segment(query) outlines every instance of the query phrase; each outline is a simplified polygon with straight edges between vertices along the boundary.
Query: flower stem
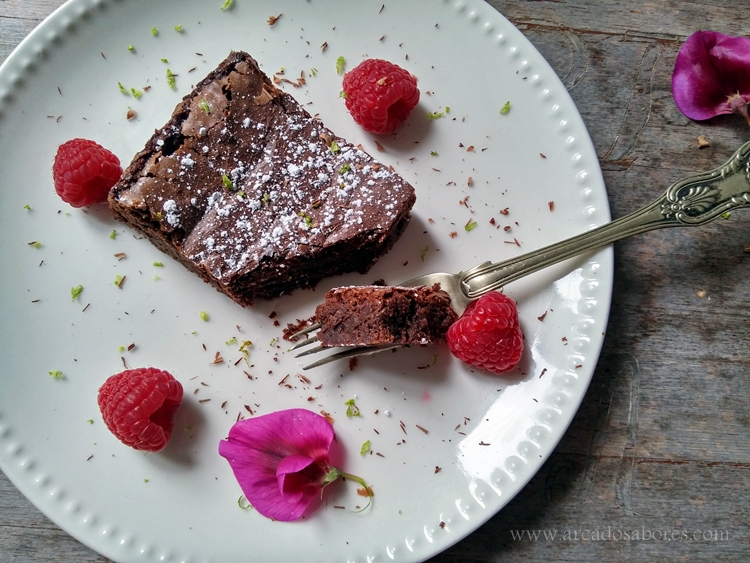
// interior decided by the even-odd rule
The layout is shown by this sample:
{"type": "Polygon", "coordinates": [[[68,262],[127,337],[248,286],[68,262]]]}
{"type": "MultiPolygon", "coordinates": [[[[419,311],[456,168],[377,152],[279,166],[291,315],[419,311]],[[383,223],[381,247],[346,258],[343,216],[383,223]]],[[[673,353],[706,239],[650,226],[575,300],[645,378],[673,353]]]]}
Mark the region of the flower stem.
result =
{"type": "Polygon", "coordinates": [[[347,479],[351,480],[361,485],[365,488],[366,496],[370,497],[374,496],[372,489],[367,484],[364,479],[358,476],[350,474],[345,472],[339,471],[340,476],[347,479]]]}
{"type": "Polygon", "coordinates": [[[342,471],[335,467],[331,466],[326,473],[321,484],[321,496],[322,498],[323,489],[327,486],[340,478],[347,479],[359,484],[363,487],[363,492],[358,491],[359,494],[368,498],[368,504],[355,512],[361,512],[367,508],[370,504],[374,495],[372,488],[368,485],[364,479],[358,476],[342,471]]]}
{"type": "Polygon", "coordinates": [[[326,475],[322,484],[321,493],[325,487],[339,478],[348,479],[357,483],[363,487],[364,493],[361,493],[358,489],[358,493],[368,498],[367,504],[362,508],[355,512],[361,512],[370,506],[374,493],[372,489],[363,478],[349,473],[344,472],[335,467],[331,467],[326,474],[326,475]]]}
{"type": "Polygon", "coordinates": [[[728,97],[728,104],[730,108],[733,113],[737,113],[743,116],[748,124],[750,126],[750,115],[748,111],[748,102],[738,93],[728,97]]]}

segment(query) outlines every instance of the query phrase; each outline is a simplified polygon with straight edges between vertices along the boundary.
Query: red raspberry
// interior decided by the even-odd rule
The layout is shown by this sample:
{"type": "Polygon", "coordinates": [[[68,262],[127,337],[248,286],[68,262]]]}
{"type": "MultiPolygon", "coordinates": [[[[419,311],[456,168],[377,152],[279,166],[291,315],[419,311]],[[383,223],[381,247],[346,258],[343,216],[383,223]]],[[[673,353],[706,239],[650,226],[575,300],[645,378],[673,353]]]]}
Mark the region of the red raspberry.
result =
{"type": "Polygon", "coordinates": [[[417,87],[417,79],[407,71],[388,61],[377,59],[367,59],[345,74],[343,81],[343,91],[347,108],[356,122],[367,131],[376,134],[386,134],[395,131],[407,118],[419,101],[420,93],[417,87]]]}
{"type": "Polygon", "coordinates": [[[56,192],[63,200],[72,206],[78,208],[106,201],[109,190],[119,179],[122,173],[119,159],[110,151],[93,141],[77,138],[68,141],[59,146],[53,165],[53,177],[56,192]]]}
{"type": "Polygon", "coordinates": [[[468,306],[464,314],[448,329],[447,340],[449,348],[454,355],[467,364],[498,374],[504,373],[516,367],[523,352],[524,342],[515,302],[504,294],[497,292],[490,292],[468,306]]]}
{"type": "Polygon", "coordinates": [[[136,449],[155,452],[164,448],[169,440],[173,427],[173,419],[183,397],[183,387],[172,375],[165,371],[149,367],[127,370],[109,377],[98,391],[98,402],[104,421],[111,432],[123,443],[136,449]]]}

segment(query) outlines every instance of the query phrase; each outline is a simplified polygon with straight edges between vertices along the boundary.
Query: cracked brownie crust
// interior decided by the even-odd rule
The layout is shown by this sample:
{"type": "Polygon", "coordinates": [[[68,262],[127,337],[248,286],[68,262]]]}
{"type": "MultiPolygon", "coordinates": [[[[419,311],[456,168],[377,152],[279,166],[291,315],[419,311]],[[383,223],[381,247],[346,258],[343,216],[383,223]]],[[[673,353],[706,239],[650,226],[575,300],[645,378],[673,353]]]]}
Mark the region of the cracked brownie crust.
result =
{"type": "Polygon", "coordinates": [[[272,298],[302,287],[312,287],[323,278],[351,271],[366,272],[378,258],[387,252],[406,228],[415,199],[414,189],[396,173],[335,134],[301,107],[290,95],[276,88],[249,54],[234,51],[180,102],[166,125],[155,132],[109,193],[109,204],[116,218],[130,225],[161,249],[238,303],[249,306],[256,298],[272,298]]]}

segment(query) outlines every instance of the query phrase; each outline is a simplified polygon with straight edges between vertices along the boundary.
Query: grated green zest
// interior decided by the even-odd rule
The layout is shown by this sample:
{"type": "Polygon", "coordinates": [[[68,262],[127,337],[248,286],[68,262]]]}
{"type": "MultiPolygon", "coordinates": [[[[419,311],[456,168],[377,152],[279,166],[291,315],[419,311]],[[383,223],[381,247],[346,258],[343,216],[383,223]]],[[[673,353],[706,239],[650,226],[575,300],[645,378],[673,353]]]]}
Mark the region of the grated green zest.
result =
{"type": "Polygon", "coordinates": [[[238,350],[242,353],[244,360],[248,366],[250,366],[249,359],[249,348],[253,346],[252,341],[248,340],[243,341],[238,350]]]}
{"type": "Polygon", "coordinates": [[[72,301],[73,301],[80,296],[83,290],[83,286],[82,285],[78,285],[78,286],[71,288],[71,295],[72,301]]]}
{"type": "Polygon", "coordinates": [[[227,190],[231,191],[235,190],[231,179],[224,173],[222,173],[222,181],[224,186],[227,190]]]}
{"type": "Polygon", "coordinates": [[[363,444],[359,453],[363,456],[370,452],[371,446],[371,442],[372,441],[368,440],[363,443],[363,444]]]}
{"type": "Polygon", "coordinates": [[[347,407],[346,411],[346,415],[348,418],[355,417],[360,417],[362,416],[361,412],[359,408],[355,403],[355,399],[350,399],[344,402],[347,407]]]}
{"type": "Polygon", "coordinates": [[[312,227],[313,223],[313,221],[312,216],[311,216],[303,211],[299,211],[297,215],[304,219],[305,225],[308,229],[312,227]]]}

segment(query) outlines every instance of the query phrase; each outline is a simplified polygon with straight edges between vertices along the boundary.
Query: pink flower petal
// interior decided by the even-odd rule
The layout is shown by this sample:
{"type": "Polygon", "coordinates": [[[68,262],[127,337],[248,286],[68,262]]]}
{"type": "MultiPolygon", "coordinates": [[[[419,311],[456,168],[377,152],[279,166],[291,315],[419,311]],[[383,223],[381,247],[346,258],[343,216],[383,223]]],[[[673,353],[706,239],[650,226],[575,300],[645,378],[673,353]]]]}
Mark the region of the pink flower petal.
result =
{"type": "Polygon", "coordinates": [[[325,418],[305,409],[290,409],[240,421],[234,424],[227,439],[220,442],[219,453],[227,459],[247,499],[260,514],[281,521],[290,521],[300,518],[318,490],[322,489],[322,478],[318,487],[309,494],[312,476],[328,467],[328,454],[334,435],[333,427],[325,418]],[[281,466],[281,475],[293,474],[301,470],[304,475],[286,476],[280,480],[277,472],[281,466]],[[307,466],[316,466],[318,470],[303,472],[307,466]],[[282,487],[286,487],[288,498],[284,494],[282,487]]]}
{"type": "Polygon", "coordinates": [[[711,31],[698,31],[689,37],[679,51],[676,61],[672,81],[672,90],[676,104],[683,114],[694,120],[705,120],[720,114],[725,114],[733,112],[728,103],[728,97],[739,94],[746,102],[750,104],[750,39],[742,37],[734,37],[711,31]]]}
{"type": "Polygon", "coordinates": [[[301,455],[293,455],[285,458],[281,461],[277,469],[277,476],[278,486],[285,500],[293,504],[302,504],[306,507],[320,490],[325,477],[327,468],[311,458],[301,455]]]}

